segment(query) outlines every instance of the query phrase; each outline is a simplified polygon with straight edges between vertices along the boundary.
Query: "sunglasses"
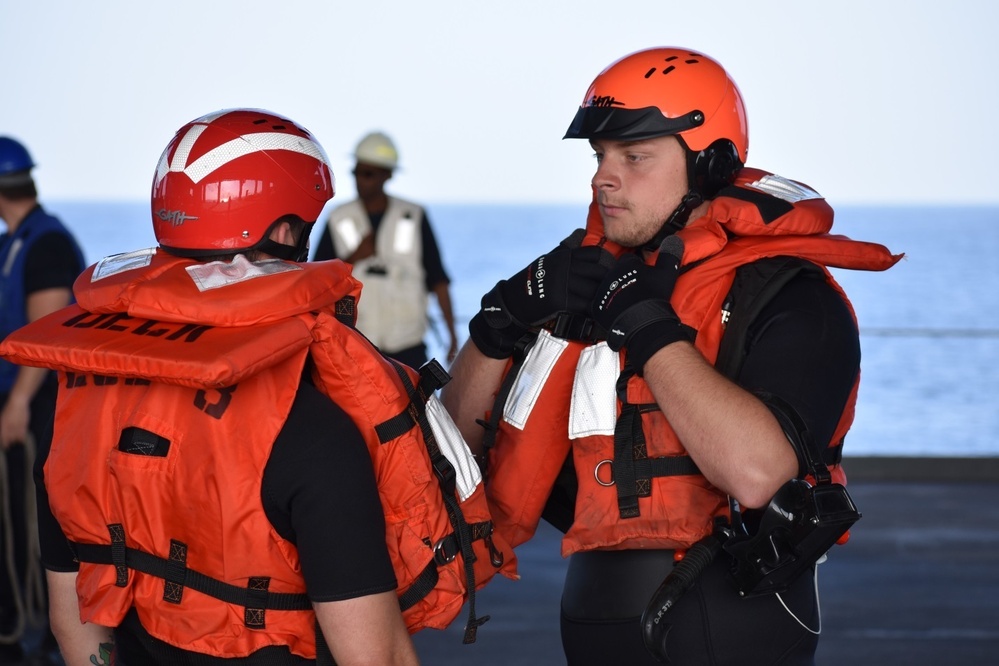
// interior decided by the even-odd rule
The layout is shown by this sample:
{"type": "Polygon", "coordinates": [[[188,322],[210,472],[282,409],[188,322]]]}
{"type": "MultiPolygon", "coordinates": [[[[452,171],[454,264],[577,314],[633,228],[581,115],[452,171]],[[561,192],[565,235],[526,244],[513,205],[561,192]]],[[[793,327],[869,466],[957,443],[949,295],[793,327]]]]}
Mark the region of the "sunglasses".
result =
{"type": "Polygon", "coordinates": [[[360,168],[356,168],[351,172],[356,178],[369,179],[385,176],[385,171],[376,169],[360,168]]]}

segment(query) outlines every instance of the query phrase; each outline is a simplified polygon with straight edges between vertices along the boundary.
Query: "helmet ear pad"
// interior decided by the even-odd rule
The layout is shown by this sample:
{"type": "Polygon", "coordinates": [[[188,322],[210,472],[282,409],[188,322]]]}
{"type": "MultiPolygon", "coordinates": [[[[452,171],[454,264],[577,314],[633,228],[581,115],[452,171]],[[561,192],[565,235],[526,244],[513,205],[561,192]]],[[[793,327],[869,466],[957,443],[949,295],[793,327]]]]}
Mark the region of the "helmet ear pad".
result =
{"type": "Polygon", "coordinates": [[[717,139],[706,148],[698,152],[690,151],[689,166],[688,170],[691,189],[699,193],[705,200],[714,198],[722,188],[731,184],[734,180],[736,173],[744,166],[740,159],[735,144],[727,139],[717,139]]]}

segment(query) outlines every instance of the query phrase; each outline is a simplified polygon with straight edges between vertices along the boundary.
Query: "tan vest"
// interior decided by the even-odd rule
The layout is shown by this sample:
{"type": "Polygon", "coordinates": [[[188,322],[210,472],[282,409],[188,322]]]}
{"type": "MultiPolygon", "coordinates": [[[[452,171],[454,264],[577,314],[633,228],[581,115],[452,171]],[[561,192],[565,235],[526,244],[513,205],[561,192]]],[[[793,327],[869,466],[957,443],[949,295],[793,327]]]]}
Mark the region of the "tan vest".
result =
{"type": "MultiPolygon", "coordinates": [[[[375,241],[375,254],[353,264],[353,276],[363,284],[363,300],[358,313],[357,328],[385,353],[393,353],[422,343],[427,327],[427,301],[421,230],[424,213],[420,205],[389,196],[389,204],[380,224],[375,241]]],[[[337,256],[346,257],[352,253],[364,237],[371,233],[371,224],[360,200],[355,200],[333,209],[328,224],[337,256]]]]}

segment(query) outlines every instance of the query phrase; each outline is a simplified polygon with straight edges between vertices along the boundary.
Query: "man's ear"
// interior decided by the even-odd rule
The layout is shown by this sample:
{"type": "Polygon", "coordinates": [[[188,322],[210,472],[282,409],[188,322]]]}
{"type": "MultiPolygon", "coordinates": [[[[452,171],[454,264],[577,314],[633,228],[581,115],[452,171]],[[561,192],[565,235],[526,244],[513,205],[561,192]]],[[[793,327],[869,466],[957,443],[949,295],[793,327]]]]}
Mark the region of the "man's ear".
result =
{"type": "Polygon", "coordinates": [[[269,235],[270,239],[280,244],[285,245],[294,246],[297,244],[293,234],[290,223],[285,220],[274,225],[269,235]]]}

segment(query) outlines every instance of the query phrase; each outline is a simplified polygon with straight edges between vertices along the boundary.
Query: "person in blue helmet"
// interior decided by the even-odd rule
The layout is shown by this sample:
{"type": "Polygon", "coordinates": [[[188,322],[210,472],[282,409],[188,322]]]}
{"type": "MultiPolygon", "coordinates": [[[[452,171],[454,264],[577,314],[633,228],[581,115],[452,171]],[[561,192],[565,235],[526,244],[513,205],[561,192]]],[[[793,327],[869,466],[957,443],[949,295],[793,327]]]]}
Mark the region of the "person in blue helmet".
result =
{"type": "MultiPolygon", "coordinates": [[[[69,230],[39,204],[37,189],[31,171],[36,166],[25,146],[14,138],[0,135],[0,217],[7,227],[0,239],[0,339],[18,328],[71,303],[73,283],[85,265],[81,248],[69,230]]],[[[17,663],[24,657],[24,648],[20,640],[24,625],[23,582],[29,578],[29,526],[26,520],[27,498],[35,496],[30,475],[34,441],[39,439],[52,424],[57,387],[55,374],[45,369],[18,366],[0,359],[0,441],[6,477],[0,488],[7,495],[3,504],[10,510],[0,520],[11,529],[0,530],[4,565],[0,570],[0,664],[17,663]],[[13,549],[8,549],[7,534],[12,536],[13,549]],[[13,555],[13,562],[8,561],[7,552],[13,555]]]]}

